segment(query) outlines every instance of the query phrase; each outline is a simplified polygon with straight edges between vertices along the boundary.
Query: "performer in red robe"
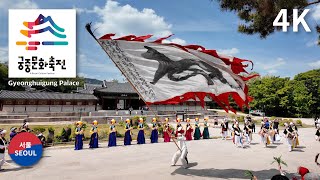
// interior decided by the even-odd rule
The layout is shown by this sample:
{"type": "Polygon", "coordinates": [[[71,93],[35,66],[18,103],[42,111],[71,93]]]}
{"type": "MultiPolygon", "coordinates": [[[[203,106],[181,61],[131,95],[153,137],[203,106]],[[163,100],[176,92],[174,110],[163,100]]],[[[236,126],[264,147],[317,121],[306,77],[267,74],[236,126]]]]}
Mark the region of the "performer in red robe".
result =
{"type": "Polygon", "coordinates": [[[188,117],[187,119],[186,131],[185,136],[186,140],[188,141],[192,140],[192,135],[193,131],[192,127],[190,123],[190,119],[188,117]]]}
{"type": "Polygon", "coordinates": [[[165,118],[165,123],[163,129],[163,134],[164,142],[170,142],[170,138],[171,140],[170,136],[172,132],[171,133],[169,122],[168,124],[169,119],[167,118],[165,118]]]}

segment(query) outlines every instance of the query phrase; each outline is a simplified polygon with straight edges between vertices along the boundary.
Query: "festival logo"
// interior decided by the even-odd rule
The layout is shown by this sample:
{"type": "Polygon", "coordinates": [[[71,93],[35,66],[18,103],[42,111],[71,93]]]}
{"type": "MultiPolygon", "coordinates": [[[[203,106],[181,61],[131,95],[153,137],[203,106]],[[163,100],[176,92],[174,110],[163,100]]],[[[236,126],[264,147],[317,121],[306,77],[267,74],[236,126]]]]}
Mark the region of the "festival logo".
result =
{"type": "Polygon", "coordinates": [[[25,132],[17,134],[13,139],[12,139],[8,148],[8,151],[10,156],[13,161],[21,166],[29,166],[33,165],[39,161],[41,159],[43,151],[42,143],[41,142],[34,134],[26,132],[25,132]]]}
{"type": "Polygon", "coordinates": [[[72,78],[76,77],[76,11],[73,9],[54,10],[34,9],[32,10],[9,10],[9,77],[14,78],[72,78]]]}

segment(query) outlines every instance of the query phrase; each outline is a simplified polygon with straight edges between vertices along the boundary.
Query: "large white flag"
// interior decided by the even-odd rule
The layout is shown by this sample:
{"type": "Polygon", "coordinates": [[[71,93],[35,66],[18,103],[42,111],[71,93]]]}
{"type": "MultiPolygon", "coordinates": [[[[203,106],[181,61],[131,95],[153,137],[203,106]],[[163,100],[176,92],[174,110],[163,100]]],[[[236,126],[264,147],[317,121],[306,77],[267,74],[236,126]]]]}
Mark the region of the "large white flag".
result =
{"type": "Polygon", "coordinates": [[[199,99],[203,104],[205,96],[209,96],[220,105],[227,110],[233,110],[229,105],[229,96],[231,95],[239,106],[247,105],[249,98],[247,94],[248,90],[243,77],[239,76],[236,71],[243,71],[246,65],[242,65],[243,61],[237,62],[232,62],[239,59],[221,55],[212,50],[206,50],[200,46],[182,46],[175,44],[164,44],[160,41],[164,39],[153,42],[145,42],[143,41],[151,36],[145,36],[137,37],[132,35],[116,39],[111,39],[112,34],[108,34],[97,40],[101,46],[127,79],[134,87],[147,104],[173,104],[183,102],[189,99],[199,99]]]}

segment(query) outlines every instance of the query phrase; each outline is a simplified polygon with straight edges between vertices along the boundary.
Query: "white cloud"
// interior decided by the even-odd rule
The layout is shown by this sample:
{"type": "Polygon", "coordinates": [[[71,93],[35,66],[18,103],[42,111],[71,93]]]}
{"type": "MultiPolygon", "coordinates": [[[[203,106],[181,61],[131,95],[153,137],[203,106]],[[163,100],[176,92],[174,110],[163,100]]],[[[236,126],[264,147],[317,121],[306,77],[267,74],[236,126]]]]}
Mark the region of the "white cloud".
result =
{"type": "Polygon", "coordinates": [[[7,62],[8,60],[8,47],[0,47],[0,62],[7,62]]]}
{"type": "Polygon", "coordinates": [[[174,43],[182,45],[186,45],[188,43],[184,40],[179,38],[175,38],[168,40],[169,39],[163,40],[163,43],[174,43]]]}
{"type": "Polygon", "coordinates": [[[320,59],[319,61],[315,61],[315,62],[308,63],[308,65],[314,69],[319,68],[320,68],[320,59]]]}
{"type": "Polygon", "coordinates": [[[137,35],[141,35],[152,34],[156,37],[163,37],[172,34],[171,29],[172,25],[165,22],[164,17],[157,15],[153,9],[145,8],[140,11],[137,9],[127,4],[127,5],[122,6],[117,2],[108,0],[105,5],[105,6],[101,8],[96,6],[91,10],[84,10],[85,12],[90,13],[95,13],[100,19],[93,27],[100,36],[107,33],[115,33],[119,36],[127,35],[132,34],[137,35]]]}
{"type": "Polygon", "coordinates": [[[218,54],[219,53],[227,55],[234,55],[239,53],[240,51],[240,50],[236,48],[232,48],[230,49],[222,49],[218,50],[218,54]]]}
{"type": "Polygon", "coordinates": [[[312,17],[316,20],[320,20],[320,4],[319,4],[312,9],[313,13],[312,11],[312,17]]]}
{"type": "Polygon", "coordinates": [[[96,72],[102,72],[115,73],[119,73],[119,69],[114,67],[116,66],[110,63],[109,65],[107,62],[108,59],[104,59],[107,61],[105,62],[98,62],[100,61],[96,59],[96,60],[93,59],[88,57],[86,54],[82,54],[82,53],[77,56],[78,65],[81,72],[78,73],[83,73],[84,70],[90,70],[90,73],[91,71],[93,75],[96,72]]]}
{"type": "Polygon", "coordinates": [[[307,48],[308,47],[312,47],[317,45],[318,44],[318,40],[313,40],[306,43],[307,48]]]}
{"type": "Polygon", "coordinates": [[[278,59],[274,62],[266,64],[263,65],[263,69],[266,70],[273,70],[282,66],[286,64],[286,61],[282,58],[276,58],[278,59]]]}
{"type": "Polygon", "coordinates": [[[1,0],[0,3],[0,9],[34,9],[38,8],[38,5],[34,2],[31,0],[1,0]]]}
{"type": "Polygon", "coordinates": [[[273,69],[268,71],[267,70],[268,74],[274,74],[278,72],[277,70],[273,69]]]}

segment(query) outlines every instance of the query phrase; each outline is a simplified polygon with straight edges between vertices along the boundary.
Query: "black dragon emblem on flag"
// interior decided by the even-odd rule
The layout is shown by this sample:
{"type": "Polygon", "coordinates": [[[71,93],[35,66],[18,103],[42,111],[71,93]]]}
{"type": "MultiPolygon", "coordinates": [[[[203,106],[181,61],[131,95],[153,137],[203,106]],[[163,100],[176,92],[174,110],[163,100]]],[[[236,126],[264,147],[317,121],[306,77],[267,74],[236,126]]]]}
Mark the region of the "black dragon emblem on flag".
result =
{"type": "Polygon", "coordinates": [[[147,59],[159,61],[159,65],[154,77],[153,81],[149,83],[154,85],[162,78],[166,75],[172,81],[181,81],[186,80],[191,77],[198,75],[202,75],[207,81],[207,85],[214,85],[213,79],[218,79],[221,83],[225,84],[229,84],[231,86],[223,76],[222,72],[217,68],[213,67],[206,63],[198,60],[190,59],[182,59],[178,61],[171,60],[171,59],[162,53],[153,48],[148,46],[144,46],[147,50],[147,52],[141,54],[141,56],[147,59]],[[184,72],[190,72],[186,75],[182,76],[178,75],[184,72]]]}

